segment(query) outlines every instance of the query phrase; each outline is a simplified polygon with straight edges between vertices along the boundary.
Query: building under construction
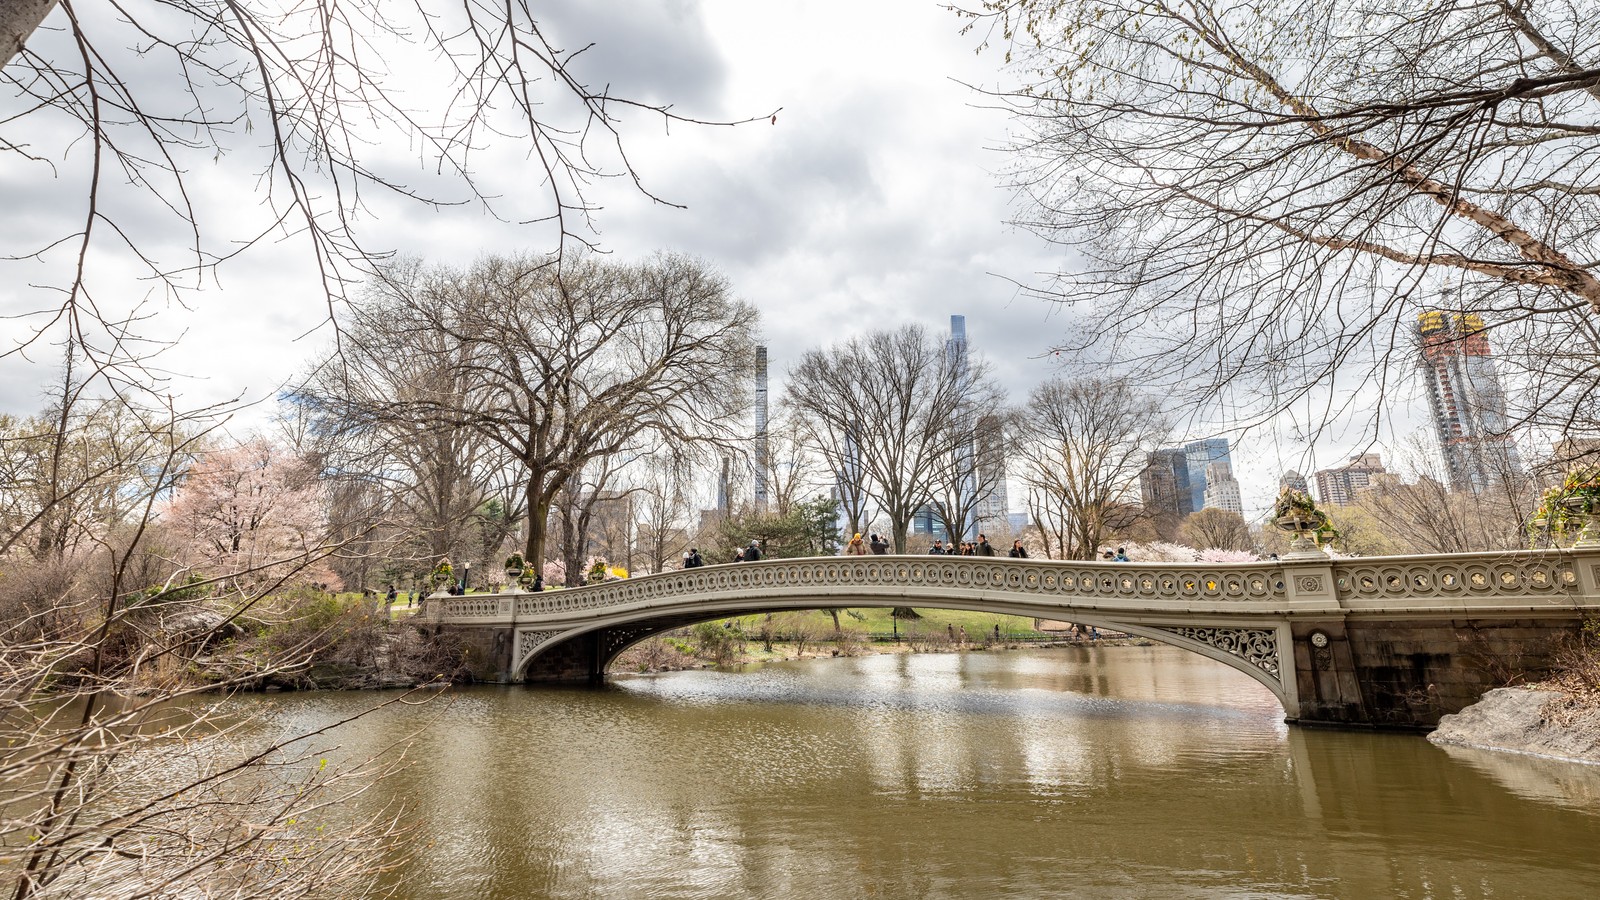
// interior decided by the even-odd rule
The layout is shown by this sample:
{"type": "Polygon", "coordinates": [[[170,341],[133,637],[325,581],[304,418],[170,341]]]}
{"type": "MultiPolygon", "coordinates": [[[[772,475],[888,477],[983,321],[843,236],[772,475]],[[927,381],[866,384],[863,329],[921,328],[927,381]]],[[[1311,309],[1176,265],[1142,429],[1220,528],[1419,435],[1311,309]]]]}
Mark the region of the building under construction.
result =
{"type": "Polygon", "coordinates": [[[1505,395],[1496,372],[1485,325],[1479,314],[1430,310],[1419,313],[1417,328],[1420,367],[1424,375],[1429,403],[1453,491],[1478,491],[1500,478],[1521,473],[1521,463],[1508,430],[1505,395]]]}

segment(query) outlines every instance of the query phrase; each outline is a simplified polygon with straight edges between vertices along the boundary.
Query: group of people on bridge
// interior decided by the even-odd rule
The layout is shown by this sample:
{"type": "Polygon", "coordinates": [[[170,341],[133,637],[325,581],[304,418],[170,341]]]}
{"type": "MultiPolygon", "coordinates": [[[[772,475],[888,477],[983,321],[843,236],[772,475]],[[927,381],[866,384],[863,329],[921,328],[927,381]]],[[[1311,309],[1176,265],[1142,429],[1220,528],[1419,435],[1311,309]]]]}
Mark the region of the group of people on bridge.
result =
{"type": "MultiPolygon", "coordinates": [[[[996,556],[997,552],[984,533],[979,533],[977,541],[952,542],[947,548],[943,539],[935,539],[928,553],[935,555],[996,556]]],[[[843,549],[843,555],[853,556],[888,553],[891,545],[888,539],[875,533],[871,534],[869,541],[863,541],[861,533],[856,533],[843,549]]],[[[1007,556],[1013,558],[1028,558],[1027,552],[1019,540],[1015,540],[1007,556]]]]}

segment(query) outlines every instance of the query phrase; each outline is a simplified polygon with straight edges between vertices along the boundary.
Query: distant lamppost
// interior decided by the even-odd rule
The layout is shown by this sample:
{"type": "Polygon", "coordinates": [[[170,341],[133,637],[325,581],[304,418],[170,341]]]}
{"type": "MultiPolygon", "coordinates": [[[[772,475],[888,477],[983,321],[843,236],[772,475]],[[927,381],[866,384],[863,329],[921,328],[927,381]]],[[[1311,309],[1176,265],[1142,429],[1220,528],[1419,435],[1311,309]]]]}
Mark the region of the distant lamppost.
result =
{"type": "Polygon", "coordinates": [[[470,582],[470,573],[471,563],[467,562],[463,564],[463,573],[460,586],[462,596],[467,593],[470,582]]]}

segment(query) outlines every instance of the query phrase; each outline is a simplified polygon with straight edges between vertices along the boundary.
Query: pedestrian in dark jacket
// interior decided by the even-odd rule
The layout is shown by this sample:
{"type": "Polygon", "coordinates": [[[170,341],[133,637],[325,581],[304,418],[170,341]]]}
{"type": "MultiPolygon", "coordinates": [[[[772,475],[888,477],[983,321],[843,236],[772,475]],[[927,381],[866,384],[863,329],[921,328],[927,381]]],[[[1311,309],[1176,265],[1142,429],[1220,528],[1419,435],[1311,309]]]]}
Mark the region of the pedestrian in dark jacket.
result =
{"type": "Polygon", "coordinates": [[[744,551],[742,561],[749,562],[759,561],[762,557],[757,541],[753,539],[744,551]]]}
{"type": "Polygon", "coordinates": [[[996,556],[996,552],[988,540],[985,534],[980,533],[975,555],[989,557],[996,556]]]}
{"type": "Polygon", "coordinates": [[[872,554],[881,555],[887,554],[891,543],[885,538],[876,534],[871,534],[870,547],[872,554]]]}
{"type": "Polygon", "coordinates": [[[1014,540],[1013,547],[1009,550],[1008,555],[1011,558],[1028,558],[1028,555],[1020,540],[1014,540]]]}
{"type": "Polygon", "coordinates": [[[944,548],[941,540],[935,540],[932,546],[928,552],[931,555],[945,555],[946,552],[944,548]]]}

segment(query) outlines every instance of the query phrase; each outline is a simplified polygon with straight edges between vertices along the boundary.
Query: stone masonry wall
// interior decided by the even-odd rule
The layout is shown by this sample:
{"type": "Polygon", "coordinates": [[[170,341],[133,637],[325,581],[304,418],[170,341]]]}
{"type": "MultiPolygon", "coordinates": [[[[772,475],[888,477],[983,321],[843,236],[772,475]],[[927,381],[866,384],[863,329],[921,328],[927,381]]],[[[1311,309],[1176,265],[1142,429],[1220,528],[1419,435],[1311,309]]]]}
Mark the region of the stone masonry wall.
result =
{"type": "Polygon", "coordinates": [[[1465,620],[1351,618],[1344,621],[1297,622],[1294,629],[1296,673],[1301,701],[1301,722],[1432,728],[1444,714],[1454,713],[1477,701],[1487,690],[1547,675],[1560,642],[1579,627],[1580,617],[1573,615],[1489,621],[1465,620]],[[1311,646],[1308,635],[1318,629],[1330,635],[1329,647],[1319,651],[1311,646]]]}

